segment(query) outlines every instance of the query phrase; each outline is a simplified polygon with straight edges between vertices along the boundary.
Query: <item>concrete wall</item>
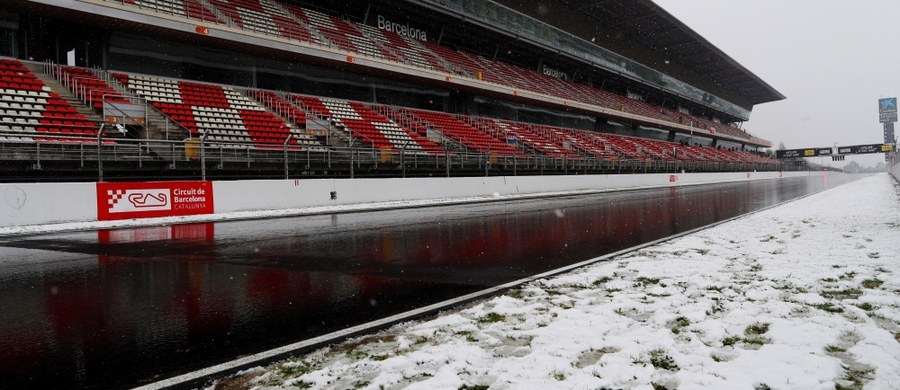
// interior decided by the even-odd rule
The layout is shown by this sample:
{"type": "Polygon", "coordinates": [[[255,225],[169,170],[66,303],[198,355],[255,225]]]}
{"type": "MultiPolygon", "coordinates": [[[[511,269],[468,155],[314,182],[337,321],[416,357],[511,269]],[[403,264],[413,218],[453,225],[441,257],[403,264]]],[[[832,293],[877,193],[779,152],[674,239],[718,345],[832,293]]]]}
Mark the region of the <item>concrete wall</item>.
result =
{"type": "MultiPolygon", "coordinates": [[[[397,201],[415,201],[437,199],[454,199],[500,195],[534,195],[558,192],[616,190],[779,178],[822,174],[805,172],[755,172],[747,173],[645,174],[495,177],[379,179],[326,179],[259,181],[224,181],[212,183],[216,214],[245,211],[274,210],[320,206],[343,205],[397,201]],[[331,199],[331,191],[335,191],[336,199],[331,199]]],[[[72,222],[97,222],[97,199],[95,183],[50,183],[46,184],[0,184],[0,227],[20,226],[72,222]]]]}
{"type": "MultiPolygon", "coordinates": [[[[782,173],[776,172],[746,173],[658,174],[539,176],[441,178],[343,179],[320,179],[281,181],[214,182],[216,213],[225,212],[267,210],[379,202],[478,197],[489,197],[494,194],[505,195],[528,195],[572,191],[596,191],[711,183],[779,178],[782,173]],[[337,198],[332,200],[330,195],[333,190],[337,198]]],[[[809,172],[786,172],[784,176],[808,176],[809,172]]]]}
{"type": "Polygon", "coordinates": [[[890,172],[895,179],[899,181],[900,181],[900,163],[899,163],[891,167],[890,172]]]}
{"type": "Polygon", "coordinates": [[[0,184],[0,227],[72,222],[97,221],[97,200],[95,183],[30,183],[28,184],[0,184]]]}

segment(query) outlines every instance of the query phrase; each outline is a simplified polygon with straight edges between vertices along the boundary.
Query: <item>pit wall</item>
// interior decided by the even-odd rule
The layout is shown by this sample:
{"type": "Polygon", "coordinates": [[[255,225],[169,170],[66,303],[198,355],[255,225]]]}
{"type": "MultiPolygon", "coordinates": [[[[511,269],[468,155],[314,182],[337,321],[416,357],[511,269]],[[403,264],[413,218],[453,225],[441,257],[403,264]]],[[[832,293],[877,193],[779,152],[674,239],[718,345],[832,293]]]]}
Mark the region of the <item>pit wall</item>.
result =
{"type": "MultiPolygon", "coordinates": [[[[520,195],[531,196],[550,195],[575,191],[600,191],[663,187],[821,175],[822,172],[746,172],[734,173],[643,174],[489,177],[435,178],[349,179],[312,179],[253,181],[212,181],[211,208],[216,217],[228,213],[355,205],[390,202],[441,200],[481,200],[520,195]]],[[[109,196],[104,183],[68,183],[24,184],[0,184],[0,227],[4,227],[99,221],[98,208],[106,208],[109,196]]],[[[136,183],[137,188],[158,187],[155,183],[136,183]]],[[[194,182],[193,185],[208,187],[210,183],[194,182]]],[[[895,166],[895,176],[900,173],[895,166]]]]}

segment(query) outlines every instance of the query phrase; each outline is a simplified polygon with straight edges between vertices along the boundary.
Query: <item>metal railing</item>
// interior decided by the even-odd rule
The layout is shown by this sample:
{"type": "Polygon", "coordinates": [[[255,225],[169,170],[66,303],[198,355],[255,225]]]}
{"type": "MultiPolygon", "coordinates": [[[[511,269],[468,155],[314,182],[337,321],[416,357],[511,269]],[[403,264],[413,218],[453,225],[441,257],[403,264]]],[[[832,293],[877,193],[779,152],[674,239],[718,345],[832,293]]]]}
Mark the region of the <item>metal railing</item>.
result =
{"type": "Polygon", "coordinates": [[[112,138],[101,130],[97,137],[79,137],[52,133],[0,133],[0,181],[35,180],[116,180],[131,179],[148,180],[182,178],[201,179],[332,177],[482,176],[653,173],[801,170],[803,167],[785,166],[776,162],[739,162],[683,160],[654,160],[554,157],[543,155],[505,156],[481,153],[459,153],[453,152],[431,153],[407,149],[376,149],[369,147],[310,147],[291,144],[291,137],[287,137],[283,143],[266,145],[210,141],[205,137],[188,141],[112,138]]]}

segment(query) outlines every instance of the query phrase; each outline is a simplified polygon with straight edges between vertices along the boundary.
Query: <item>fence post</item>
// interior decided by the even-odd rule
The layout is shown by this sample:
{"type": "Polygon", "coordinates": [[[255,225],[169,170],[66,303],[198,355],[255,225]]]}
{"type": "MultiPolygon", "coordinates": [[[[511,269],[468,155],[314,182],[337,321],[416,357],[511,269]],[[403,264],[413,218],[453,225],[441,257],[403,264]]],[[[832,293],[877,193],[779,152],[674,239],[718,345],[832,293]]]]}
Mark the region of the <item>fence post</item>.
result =
{"type": "Polygon", "coordinates": [[[294,135],[290,133],[284,142],[284,170],[285,180],[289,180],[288,148],[287,150],[288,146],[289,143],[292,139],[294,135]]]}
{"type": "Polygon", "coordinates": [[[101,125],[97,135],[97,150],[98,172],[98,182],[103,182],[104,180],[103,164],[102,151],[102,141],[103,131],[106,124],[105,123],[101,124],[101,125]]]}

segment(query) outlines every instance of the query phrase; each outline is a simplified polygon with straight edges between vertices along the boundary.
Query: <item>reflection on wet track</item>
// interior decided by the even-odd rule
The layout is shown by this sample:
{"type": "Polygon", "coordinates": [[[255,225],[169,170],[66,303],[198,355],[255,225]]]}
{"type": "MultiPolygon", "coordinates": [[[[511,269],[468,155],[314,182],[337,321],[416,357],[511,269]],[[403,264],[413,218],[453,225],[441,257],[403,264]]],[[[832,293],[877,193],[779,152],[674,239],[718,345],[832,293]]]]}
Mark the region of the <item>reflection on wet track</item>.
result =
{"type": "Polygon", "coordinates": [[[264,220],[47,235],[0,239],[0,388],[124,388],[170,376],[273,347],[319,335],[587,259],[725,219],[823,189],[822,178],[800,178],[469,205],[264,220]]]}

